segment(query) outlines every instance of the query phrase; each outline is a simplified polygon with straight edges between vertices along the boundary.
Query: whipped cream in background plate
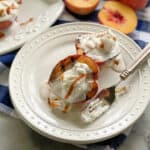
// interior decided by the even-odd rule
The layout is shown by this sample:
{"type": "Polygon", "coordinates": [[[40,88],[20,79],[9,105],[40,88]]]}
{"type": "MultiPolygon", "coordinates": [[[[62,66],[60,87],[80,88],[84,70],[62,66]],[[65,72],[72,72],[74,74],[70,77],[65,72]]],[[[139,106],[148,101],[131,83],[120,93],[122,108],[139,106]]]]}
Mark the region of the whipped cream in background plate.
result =
{"type": "Polygon", "coordinates": [[[5,21],[3,20],[11,19],[11,18],[16,16],[18,12],[19,6],[20,8],[21,1],[19,0],[0,0],[0,21],[5,21]]]}

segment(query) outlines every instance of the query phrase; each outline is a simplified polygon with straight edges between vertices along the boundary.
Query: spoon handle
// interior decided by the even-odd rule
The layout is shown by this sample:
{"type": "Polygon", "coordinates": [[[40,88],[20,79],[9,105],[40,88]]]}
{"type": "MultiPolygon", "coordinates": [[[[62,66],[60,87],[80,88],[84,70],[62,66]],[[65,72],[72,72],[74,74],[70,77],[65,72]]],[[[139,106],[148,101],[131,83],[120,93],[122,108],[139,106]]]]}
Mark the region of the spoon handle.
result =
{"type": "Polygon", "coordinates": [[[120,78],[123,80],[124,80],[132,73],[137,69],[137,67],[148,59],[150,54],[150,42],[140,53],[130,66],[124,71],[120,74],[120,78]]]}

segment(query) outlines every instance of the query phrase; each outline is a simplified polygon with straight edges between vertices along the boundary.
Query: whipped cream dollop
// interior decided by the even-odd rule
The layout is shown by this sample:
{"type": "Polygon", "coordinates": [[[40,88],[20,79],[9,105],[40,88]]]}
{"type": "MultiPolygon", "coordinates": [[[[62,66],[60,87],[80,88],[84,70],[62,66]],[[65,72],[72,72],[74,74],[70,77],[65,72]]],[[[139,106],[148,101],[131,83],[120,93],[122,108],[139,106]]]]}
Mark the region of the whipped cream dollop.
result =
{"type": "Polygon", "coordinates": [[[51,94],[50,97],[52,99],[60,99],[61,101],[64,100],[68,103],[75,103],[82,100],[86,99],[86,96],[87,92],[91,90],[90,83],[91,83],[91,79],[86,76],[87,74],[91,73],[91,69],[89,68],[87,64],[77,62],[71,69],[70,69],[66,71],[57,79],[53,82],[52,82],[50,86],[52,91],[49,93],[51,94]],[[71,88],[71,87],[74,88],[71,90],[71,88]],[[70,90],[70,94],[69,91],[70,89],[71,91],[70,90]]]}
{"type": "Polygon", "coordinates": [[[87,64],[78,62],[74,64],[74,66],[70,69],[69,69],[63,73],[55,80],[53,82],[47,83],[42,84],[40,90],[40,95],[43,99],[48,100],[49,103],[52,108],[56,108],[67,113],[71,106],[71,104],[81,101],[86,100],[86,97],[87,93],[92,89],[91,84],[93,81],[93,77],[92,79],[91,76],[92,71],[87,64]]]}
{"type": "Polygon", "coordinates": [[[115,56],[119,53],[120,53],[119,49],[117,48],[118,46],[118,42],[116,37],[112,32],[111,30],[107,30],[109,31],[105,31],[98,34],[95,33],[91,34],[84,34],[77,37],[77,42],[78,40],[80,44],[80,48],[83,49],[86,54],[87,55],[101,62],[106,61],[111,58],[115,56]]]}
{"type": "Polygon", "coordinates": [[[0,21],[4,21],[4,20],[12,17],[17,15],[18,11],[19,6],[20,8],[21,1],[19,0],[0,0],[0,21]]]}

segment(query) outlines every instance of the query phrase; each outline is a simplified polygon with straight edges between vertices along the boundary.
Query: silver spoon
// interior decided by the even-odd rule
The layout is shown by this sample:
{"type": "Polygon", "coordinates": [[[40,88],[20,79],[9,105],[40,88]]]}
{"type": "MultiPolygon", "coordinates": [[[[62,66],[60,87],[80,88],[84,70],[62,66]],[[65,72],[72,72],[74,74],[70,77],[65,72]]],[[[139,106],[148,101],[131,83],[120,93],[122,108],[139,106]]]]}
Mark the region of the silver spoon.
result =
{"type": "Polygon", "coordinates": [[[94,99],[89,102],[81,113],[81,118],[84,122],[88,123],[93,121],[94,120],[99,117],[110,108],[111,105],[114,101],[116,96],[115,95],[116,91],[116,87],[123,81],[127,79],[129,75],[133,73],[139,66],[149,58],[150,52],[150,42],[140,53],[130,66],[120,74],[120,80],[114,85],[108,88],[106,88],[102,90],[96,95],[95,99],[94,99]]]}

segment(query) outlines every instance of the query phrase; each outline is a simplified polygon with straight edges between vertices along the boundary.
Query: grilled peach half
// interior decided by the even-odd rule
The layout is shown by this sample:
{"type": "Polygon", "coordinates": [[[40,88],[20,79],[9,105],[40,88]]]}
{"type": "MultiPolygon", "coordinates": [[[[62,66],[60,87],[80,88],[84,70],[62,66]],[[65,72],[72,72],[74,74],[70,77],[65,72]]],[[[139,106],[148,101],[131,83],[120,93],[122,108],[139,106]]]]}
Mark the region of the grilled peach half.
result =
{"type": "Polygon", "coordinates": [[[98,65],[96,64],[94,60],[93,61],[90,57],[83,55],[71,55],[60,61],[58,63],[54,68],[50,76],[48,83],[50,83],[54,81],[59,77],[66,71],[69,69],[71,69],[74,65],[74,64],[78,62],[87,64],[88,66],[92,71],[93,72],[89,75],[86,76],[91,76],[89,77],[94,80],[93,81],[91,84],[91,90],[87,93],[86,100],[91,99],[96,94],[98,89],[98,85],[96,81],[98,79],[99,73],[100,70],[98,65]]]}
{"type": "Polygon", "coordinates": [[[65,71],[72,68],[76,62],[84,63],[87,64],[92,71],[92,75],[94,79],[97,79],[98,77],[99,72],[99,68],[93,59],[87,56],[83,55],[78,55],[78,54],[76,55],[71,55],[60,61],[54,68],[51,74],[49,81],[50,82],[56,79],[57,78],[65,71]]]}

